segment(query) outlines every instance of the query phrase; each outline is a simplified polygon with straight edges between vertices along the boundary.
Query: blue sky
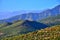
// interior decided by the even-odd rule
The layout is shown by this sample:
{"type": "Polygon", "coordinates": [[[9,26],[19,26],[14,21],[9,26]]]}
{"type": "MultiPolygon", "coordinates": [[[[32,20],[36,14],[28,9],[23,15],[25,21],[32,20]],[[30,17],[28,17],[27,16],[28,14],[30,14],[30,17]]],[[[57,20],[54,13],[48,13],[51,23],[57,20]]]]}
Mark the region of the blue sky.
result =
{"type": "Polygon", "coordinates": [[[14,11],[27,10],[42,10],[46,9],[51,8],[59,4],[59,0],[0,0],[0,11],[14,11]]]}
{"type": "Polygon", "coordinates": [[[21,14],[22,13],[15,13],[13,14],[9,12],[12,12],[25,10],[44,10],[50,8],[52,8],[60,4],[60,0],[0,0],[0,19],[3,19],[8,17],[8,18],[13,16],[21,14]],[[4,13],[1,13],[2,12],[4,13]]]}

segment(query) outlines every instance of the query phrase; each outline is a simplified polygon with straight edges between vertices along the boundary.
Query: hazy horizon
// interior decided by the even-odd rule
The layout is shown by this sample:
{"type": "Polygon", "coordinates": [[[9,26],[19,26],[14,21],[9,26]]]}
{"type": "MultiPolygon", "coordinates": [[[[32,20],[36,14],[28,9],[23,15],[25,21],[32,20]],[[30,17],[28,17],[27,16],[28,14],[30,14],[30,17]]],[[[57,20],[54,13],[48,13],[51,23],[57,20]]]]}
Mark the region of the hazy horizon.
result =
{"type": "Polygon", "coordinates": [[[19,15],[25,12],[33,11],[32,12],[39,12],[40,11],[40,12],[47,9],[51,9],[51,8],[54,8],[55,6],[59,5],[60,3],[59,3],[60,1],[59,0],[0,0],[0,19],[3,19],[8,17],[9,18],[9,17],[15,16],[15,15],[19,15]],[[17,12],[17,13],[12,14],[13,12],[17,12]],[[34,10],[36,10],[34,11],[34,10]],[[38,10],[40,10],[38,11],[38,10]],[[21,12],[20,11],[21,11],[21,12]],[[20,13],[19,13],[20,12],[20,13]]]}

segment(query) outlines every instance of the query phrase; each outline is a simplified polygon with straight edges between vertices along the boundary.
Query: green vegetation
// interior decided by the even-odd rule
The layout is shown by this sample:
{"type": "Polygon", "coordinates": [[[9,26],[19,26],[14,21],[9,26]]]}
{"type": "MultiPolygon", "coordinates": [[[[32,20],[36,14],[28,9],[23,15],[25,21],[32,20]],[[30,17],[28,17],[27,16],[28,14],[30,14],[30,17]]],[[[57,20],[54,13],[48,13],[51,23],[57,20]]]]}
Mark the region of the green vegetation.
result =
{"type": "Polygon", "coordinates": [[[58,26],[54,26],[43,29],[30,33],[19,35],[18,36],[6,37],[5,37],[0,40],[60,40],[60,25],[56,25],[58,26]]]}
{"type": "Polygon", "coordinates": [[[43,23],[49,26],[60,25],[60,14],[56,16],[51,16],[41,20],[39,22],[43,23]]]}
{"type": "MultiPolygon", "coordinates": [[[[12,22],[12,24],[10,25],[7,23],[0,24],[0,40],[60,40],[60,15],[53,17],[49,17],[45,19],[39,21],[38,24],[40,22],[45,24],[49,26],[50,27],[43,29],[39,30],[33,29],[35,28],[31,26],[30,23],[32,22],[28,23],[25,23],[27,21],[20,20],[12,22]],[[28,26],[23,26],[22,24],[24,23],[25,24],[23,25],[28,24],[28,26]],[[58,26],[53,26],[56,25],[58,26]],[[33,31],[34,31],[34,32],[33,33],[33,31]],[[28,33],[29,32],[31,33],[28,33]]],[[[33,22],[31,23],[33,24],[33,22]]],[[[42,26],[41,24],[40,26],[42,26]]],[[[35,24],[35,23],[34,22],[34,24],[35,24]]],[[[35,25],[33,25],[33,26],[34,26],[35,25]]],[[[38,27],[38,26],[37,25],[37,27],[38,27]]]]}
{"type": "Polygon", "coordinates": [[[33,13],[33,12],[28,14],[24,14],[15,16],[11,18],[0,20],[0,40],[60,40],[60,12],[59,8],[60,10],[60,5],[56,6],[55,8],[46,10],[41,12],[42,13],[33,13]],[[46,17],[47,17],[47,18],[46,19],[46,17]],[[44,20],[44,18],[45,18],[45,19],[44,20]],[[41,21],[41,19],[42,19],[42,20],[41,21]],[[37,23],[37,21],[38,21],[38,22],[37,23]]]}
{"type": "Polygon", "coordinates": [[[6,24],[8,23],[3,23],[5,24],[0,24],[0,28],[8,25],[6,24]]]}
{"type": "Polygon", "coordinates": [[[0,38],[3,37],[12,36],[22,34],[23,34],[36,30],[32,27],[29,27],[28,25],[27,27],[25,26],[20,25],[25,22],[20,20],[15,22],[11,25],[6,26],[2,24],[4,26],[2,27],[1,25],[0,32],[0,33],[4,33],[0,35],[1,37],[0,38]]]}

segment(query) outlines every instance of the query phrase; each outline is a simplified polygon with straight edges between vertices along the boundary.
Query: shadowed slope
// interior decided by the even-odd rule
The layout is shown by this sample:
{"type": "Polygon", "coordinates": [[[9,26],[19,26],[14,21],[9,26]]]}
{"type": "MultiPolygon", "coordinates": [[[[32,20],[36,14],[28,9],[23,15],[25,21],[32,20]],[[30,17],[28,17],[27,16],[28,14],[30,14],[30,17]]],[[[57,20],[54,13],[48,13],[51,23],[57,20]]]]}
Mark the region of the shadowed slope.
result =
{"type": "Polygon", "coordinates": [[[6,36],[10,36],[14,35],[23,34],[34,31],[48,27],[48,26],[42,23],[41,23],[34,21],[30,21],[27,20],[23,21],[18,21],[14,23],[11,25],[4,27],[3,26],[0,30],[1,31],[4,33],[3,36],[3,37],[6,36]]]}

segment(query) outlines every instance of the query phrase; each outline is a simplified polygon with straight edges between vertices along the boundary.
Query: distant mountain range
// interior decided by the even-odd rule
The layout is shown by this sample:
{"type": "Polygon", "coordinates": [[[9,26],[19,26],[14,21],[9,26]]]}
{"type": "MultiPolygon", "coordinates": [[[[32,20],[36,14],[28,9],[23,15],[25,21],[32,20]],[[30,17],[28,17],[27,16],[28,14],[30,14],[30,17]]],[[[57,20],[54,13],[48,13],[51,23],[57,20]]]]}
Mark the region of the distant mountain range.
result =
{"type": "Polygon", "coordinates": [[[33,12],[30,13],[18,15],[7,19],[1,20],[0,23],[4,22],[2,21],[7,22],[11,22],[19,20],[26,20],[35,21],[39,20],[52,16],[58,16],[56,15],[60,14],[60,5],[59,5],[55,7],[54,8],[45,10],[39,13],[31,13],[33,12]]]}
{"type": "MultiPolygon", "coordinates": [[[[52,8],[52,9],[48,9],[44,11],[39,13],[33,13],[34,12],[26,13],[26,14],[21,14],[21,15],[13,16],[13,17],[7,19],[0,20],[0,39],[5,37],[10,37],[11,36],[11,37],[16,35],[17,36],[17,35],[25,34],[29,32],[33,32],[34,33],[32,37],[33,37],[36,32],[34,33],[33,31],[40,30],[43,31],[43,30],[40,29],[43,29],[47,27],[47,29],[48,29],[47,31],[50,33],[48,30],[49,30],[49,27],[53,26],[52,31],[53,29],[56,29],[54,26],[54,25],[59,25],[60,26],[60,5],[56,6],[55,8],[52,8]]],[[[57,32],[59,29],[57,29],[57,32]]],[[[45,35],[44,37],[47,36],[44,34],[45,35]]],[[[56,26],[57,28],[58,26],[56,26]]],[[[45,32],[46,30],[44,30],[45,32]]],[[[37,32],[39,32],[39,31],[37,31],[37,32]]],[[[37,33],[40,34],[40,33],[37,33]]],[[[43,33],[41,35],[44,36],[42,35],[43,33]]],[[[44,32],[44,33],[46,33],[44,32]]],[[[16,13],[16,12],[15,12],[16,13]]],[[[51,30],[51,29],[50,30],[51,30]]],[[[55,32],[56,33],[56,32],[55,32]]],[[[53,34],[53,33],[52,33],[53,34]]],[[[48,35],[48,34],[47,34],[48,35]]],[[[39,35],[38,36],[39,36],[39,35]]]]}

